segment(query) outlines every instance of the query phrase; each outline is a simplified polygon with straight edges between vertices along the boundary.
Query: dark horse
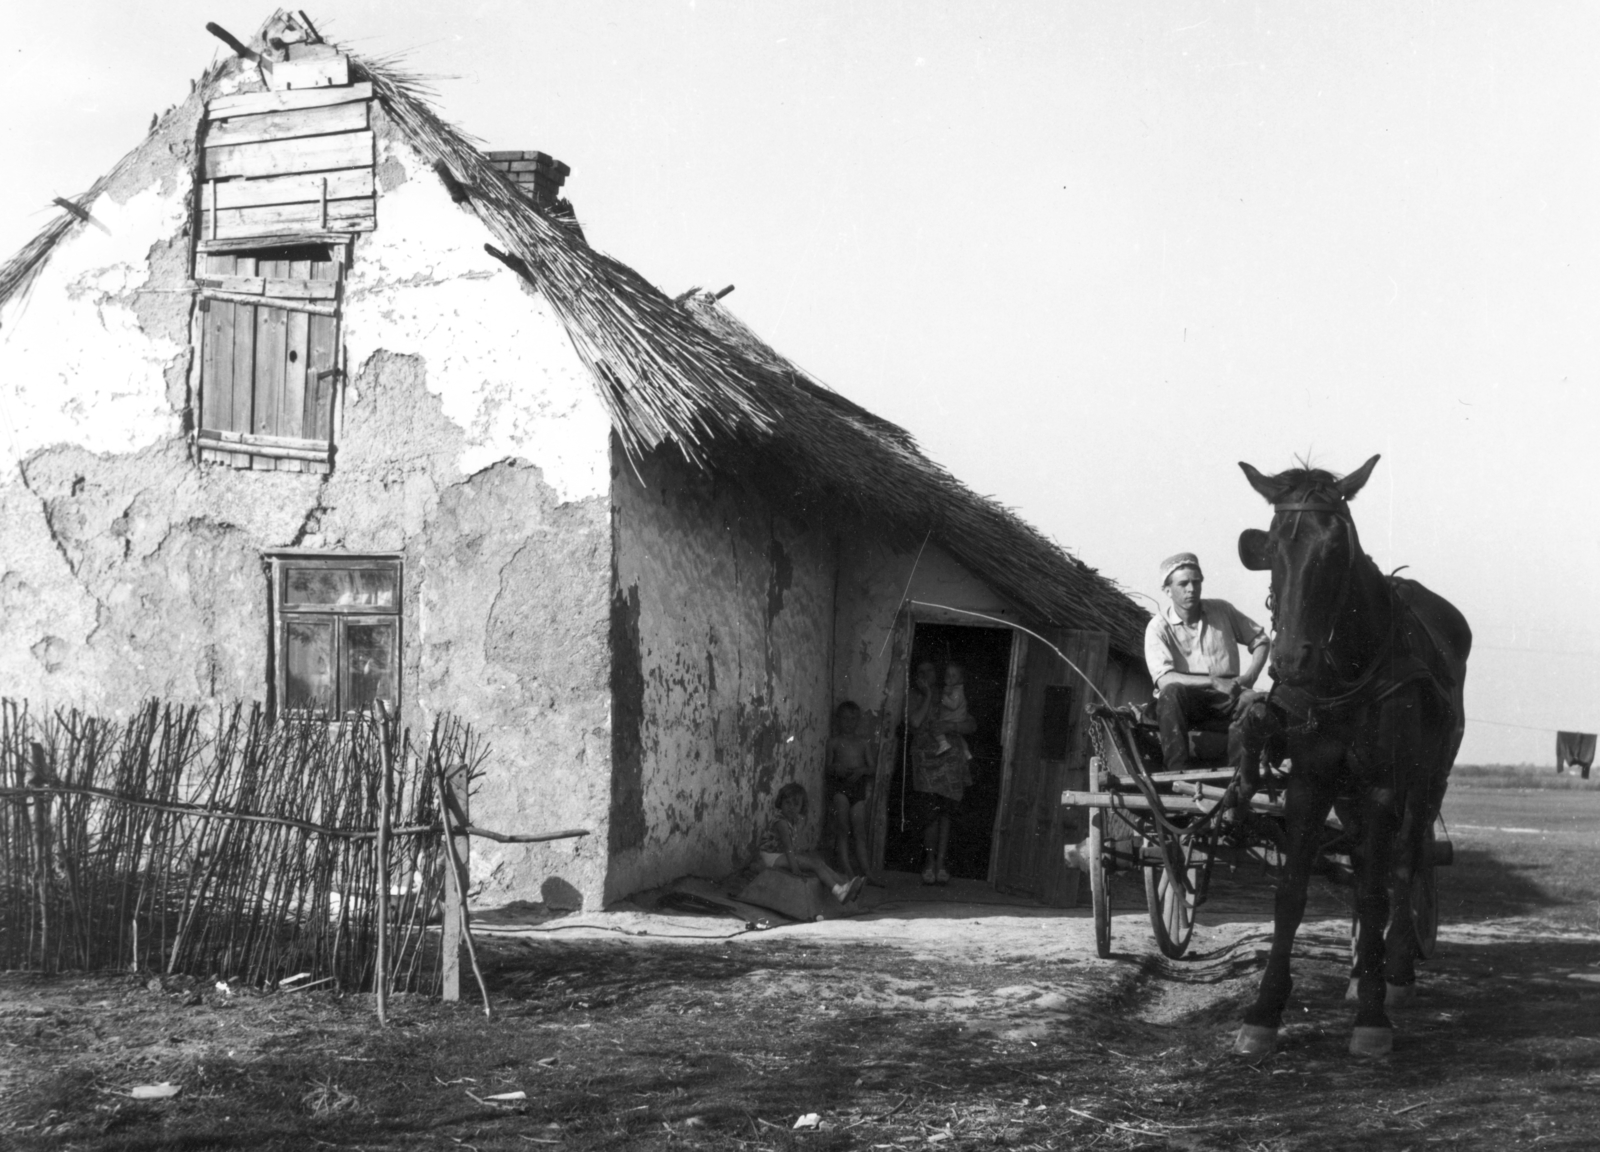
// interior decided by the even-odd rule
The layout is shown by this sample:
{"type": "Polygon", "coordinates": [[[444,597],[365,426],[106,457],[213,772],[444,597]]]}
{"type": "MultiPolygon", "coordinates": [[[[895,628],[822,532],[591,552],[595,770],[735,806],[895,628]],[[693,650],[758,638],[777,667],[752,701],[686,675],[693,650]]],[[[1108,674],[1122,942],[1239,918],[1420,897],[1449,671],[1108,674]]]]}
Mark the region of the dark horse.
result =
{"type": "Polygon", "coordinates": [[[1414,983],[1418,947],[1410,906],[1411,879],[1423,862],[1464,727],[1462,691],[1472,633],[1453,605],[1413,580],[1385,576],[1362,550],[1348,503],[1363,488],[1379,458],[1375,456],[1343,479],[1321,470],[1300,467],[1269,477],[1241,462],[1251,486],[1275,507],[1270,531],[1246,530],[1238,546],[1246,568],[1271,571],[1273,691],[1243,721],[1292,760],[1285,799],[1285,875],[1276,895],[1273,945],[1257,996],[1236,1039],[1235,1052],[1254,1055],[1271,1050],[1291,988],[1290,955],[1306,904],[1308,884],[1324,843],[1328,813],[1336,807],[1346,831],[1354,873],[1357,930],[1354,978],[1359,1006],[1349,1051],[1358,1055],[1384,1055],[1392,1049],[1393,1028],[1385,1008],[1404,1001],[1414,983]]]}

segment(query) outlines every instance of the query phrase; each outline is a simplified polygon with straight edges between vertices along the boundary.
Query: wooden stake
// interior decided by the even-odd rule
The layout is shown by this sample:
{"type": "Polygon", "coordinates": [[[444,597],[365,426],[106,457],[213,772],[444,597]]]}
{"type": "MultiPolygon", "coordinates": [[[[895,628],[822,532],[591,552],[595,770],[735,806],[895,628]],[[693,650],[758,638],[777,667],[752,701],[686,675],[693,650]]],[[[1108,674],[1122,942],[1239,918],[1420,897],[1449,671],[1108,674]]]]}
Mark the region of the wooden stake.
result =
{"type": "Polygon", "coordinates": [[[387,1026],[387,998],[388,982],[387,955],[389,880],[388,852],[389,840],[392,752],[389,742],[390,720],[386,704],[381,699],[377,701],[379,715],[377,735],[381,758],[380,806],[376,852],[378,896],[376,957],[374,978],[378,1019],[381,1026],[387,1026]]]}
{"type": "MultiPolygon", "coordinates": [[[[447,937],[452,918],[458,926],[458,937],[465,945],[476,981],[480,989],[486,1018],[492,1018],[492,1009],[487,989],[476,954],[470,928],[467,905],[465,867],[457,851],[454,825],[458,817],[454,807],[454,798],[441,795],[441,810],[445,827],[444,844],[446,852],[446,865],[452,879],[456,917],[446,916],[445,925],[447,937]]],[[[465,792],[466,765],[462,765],[456,775],[462,778],[461,791],[465,792]]],[[[457,971],[457,986],[455,999],[459,999],[459,954],[455,959],[457,971]]],[[[441,787],[446,786],[445,771],[441,763],[440,771],[441,787]]],[[[445,958],[446,970],[448,975],[451,956],[447,947],[445,958]]]]}

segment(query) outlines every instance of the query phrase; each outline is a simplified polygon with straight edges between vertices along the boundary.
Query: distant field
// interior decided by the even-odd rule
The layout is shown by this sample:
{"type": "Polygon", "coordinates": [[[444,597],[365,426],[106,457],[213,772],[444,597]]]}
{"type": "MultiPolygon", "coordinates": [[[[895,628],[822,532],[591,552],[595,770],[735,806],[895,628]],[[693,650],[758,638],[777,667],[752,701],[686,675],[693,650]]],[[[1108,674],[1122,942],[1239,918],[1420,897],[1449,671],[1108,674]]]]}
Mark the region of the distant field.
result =
{"type": "Polygon", "coordinates": [[[1497,788],[1521,788],[1600,791],[1600,766],[1593,770],[1589,779],[1585,780],[1575,773],[1558,774],[1553,766],[1515,765],[1488,765],[1456,764],[1452,771],[1450,781],[1452,787],[1497,788]]]}

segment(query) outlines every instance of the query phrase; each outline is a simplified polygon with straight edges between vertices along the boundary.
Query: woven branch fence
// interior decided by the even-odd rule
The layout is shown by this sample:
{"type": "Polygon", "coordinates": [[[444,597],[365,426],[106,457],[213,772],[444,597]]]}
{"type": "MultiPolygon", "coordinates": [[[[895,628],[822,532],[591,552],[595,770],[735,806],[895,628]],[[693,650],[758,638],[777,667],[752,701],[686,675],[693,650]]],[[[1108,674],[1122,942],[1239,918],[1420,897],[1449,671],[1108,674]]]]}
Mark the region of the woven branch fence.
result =
{"type": "Polygon", "coordinates": [[[335,724],[273,719],[259,706],[236,706],[203,730],[199,709],[150,701],[121,723],[67,709],[40,715],[10,700],[0,702],[0,969],[152,971],[271,985],[293,975],[349,991],[372,989],[380,955],[388,977],[385,989],[436,994],[441,978],[439,907],[450,883],[440,804],[441,782],[465,789],[486,753],[467,725],[442,716],[420,744],[391,717],[366,716],[335,724]],[[387,868],[380,868],[379,839],[387,840],[387,868]]]}

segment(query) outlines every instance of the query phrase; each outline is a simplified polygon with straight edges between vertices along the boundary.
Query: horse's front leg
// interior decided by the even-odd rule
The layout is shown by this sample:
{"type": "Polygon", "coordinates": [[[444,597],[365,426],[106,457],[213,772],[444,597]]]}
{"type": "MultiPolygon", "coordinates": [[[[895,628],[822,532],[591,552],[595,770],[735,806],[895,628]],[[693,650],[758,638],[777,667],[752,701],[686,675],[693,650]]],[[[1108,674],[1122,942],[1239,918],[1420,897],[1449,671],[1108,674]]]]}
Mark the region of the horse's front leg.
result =
{"type": "Polygon", "coordinates": [[[1322,831],[1333,800],[1332,773],[1338,756],[1310,757],[1297,749],[1294,771],[1285,794],[1285,859],[1275,898],[1273,943],[1255,1001],[1247,1010],[1233,1050],[1241,1055],[1257,1055],[1271,1052],[1292,987],[1290,964],[1293,944],[1305,910],[1312,869],[1321,844],[1322,831]],[[1317,759],[1334,761],[1319,766],[1317,759]]]}
{"type": "MultiPolygon", "coordinates": [[[[1393,1026],[1386,1012],[1385,939],[1391,912],[1390,887],[1395,878],[1395,853],[1400,820],[1400,800],[1392,786],[1371,787],[1364,801],[1364,842],[1358,859],[1355,879],[1356,911],[1358,926],[1354,977],[1356,981],[1358,1008],[1349,1050],[1353,1056],[1386,1056],[1393,1048],[1393,1026]]],[[[1408,942],[1398,936],[1391,943],[1404,950],[1408,942]]],[[[1408,918],[1404,930],[1409,932],[1408,918]]]]}

